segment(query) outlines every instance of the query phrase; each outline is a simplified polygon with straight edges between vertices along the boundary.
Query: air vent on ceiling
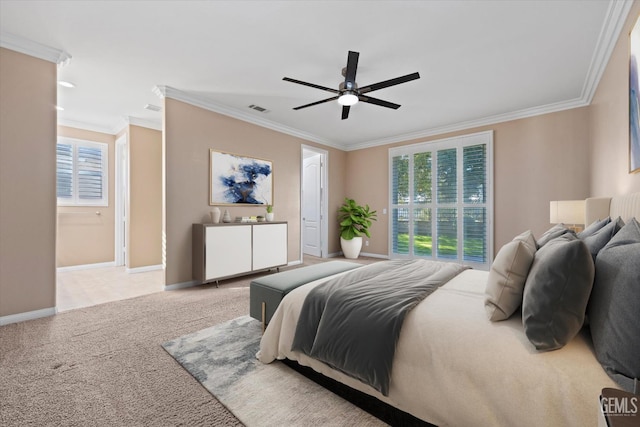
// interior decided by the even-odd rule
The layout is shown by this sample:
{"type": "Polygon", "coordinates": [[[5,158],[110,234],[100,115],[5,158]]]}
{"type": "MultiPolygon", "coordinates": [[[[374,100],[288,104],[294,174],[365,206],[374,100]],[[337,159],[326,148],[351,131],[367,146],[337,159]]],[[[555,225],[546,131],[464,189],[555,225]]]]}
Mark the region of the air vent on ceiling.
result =
{"type": "Polygon", "coordinates": [[[158,106],[150,104],[146,104],[144,108],[144,109],[157,112],[161,111],[162,108],[158,106]]]}
{"type": "Polygon", "coordinates": [[[252,104],[247,108],[250,108],[259,112],[263,113],[267,113],[270,111],[265,108],[261,107],[257,105],[252,104]]]}

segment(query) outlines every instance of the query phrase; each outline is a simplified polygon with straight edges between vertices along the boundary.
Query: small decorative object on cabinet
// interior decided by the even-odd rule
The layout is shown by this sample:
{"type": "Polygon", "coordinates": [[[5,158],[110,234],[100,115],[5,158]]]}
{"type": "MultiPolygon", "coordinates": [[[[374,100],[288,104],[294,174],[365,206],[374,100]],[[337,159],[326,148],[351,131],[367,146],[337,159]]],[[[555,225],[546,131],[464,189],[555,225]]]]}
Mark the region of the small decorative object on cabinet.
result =
{"type": "Polygon", "coordinates": [[[267,222],[271,222],[275,220],[274,219],[273,206],[269,204],[266,207],[266,220],[267,222]]]}
{"type": "Polygon", "coordinates": [[[218,207],[214,207],[210,213],[212,223],[216,224],[220,222],[221,212],[219,208],[218,207]]]}
{"type": "Polygon", "coordinates": [[[224,214],[222,220],[225,223],[230,223],[231,221],[231,217],[229,211],[225,209],[224,214]]]}
{"type": "Polygon", "coordinates": [[[251,223],[193,224],[192,241],[193,278],[198,282],[204,283],[241,275],[267,269],[278,268],[287,264],[287,222],[251,223]]]}

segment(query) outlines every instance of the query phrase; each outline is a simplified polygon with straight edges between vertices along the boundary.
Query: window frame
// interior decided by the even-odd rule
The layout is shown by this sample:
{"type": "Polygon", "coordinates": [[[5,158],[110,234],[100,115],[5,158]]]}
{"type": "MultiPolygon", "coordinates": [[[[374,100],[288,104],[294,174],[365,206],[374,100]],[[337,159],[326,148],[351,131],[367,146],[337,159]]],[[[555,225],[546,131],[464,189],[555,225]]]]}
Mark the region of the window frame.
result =
{"type": "Polygon", "coordinates": [[[388,254],[391,259],[429,259],[441,261],[455,262],[471,266],[476,269],[489,270],[493,259],[494,222],[493,195],[494,191],[493,166],[493,130],[481,132],[414,144],[390,148],[388,152],[389,192],[388,197],[389,214],[388,223],[388,254]],[[463,179],[464,169],[464,160],[463,151],[465,147],[486,144],[486,201],[480,204],[472,203],[464,203],[464,183],[463,179]],[[484,263],[464,261],[464,209],[482,207],[486,208],[486,259],[484,263]],[[436,190],[437,182],[437,151],[456,148],[457,156],[456,160],[457,186],[458,195],[456,203],[438,203],[436,190]],[[455,258],[438,257],[436,248],[438,235],[437,226],[437,208],[446,208],[453,207],[458,208],[457,221],[457,254],[455,258]],[[425,203],[415,203],[414,191],[415,189],[413,160],[416,153],[431,152],[431,169],[432,173],[431,186],[431,202],[425,203]],[[431,255],[415,255],[413,250],[414,218],[416,209],[431,209],[432,241],[431,255]],[[409,157],[408,172],[408,203],[393,203],[393,178],[393,158],[406,155],[409,157]],[[395,237],[393,233],[394,209],[408,209],[408,225],[409,241],[407,254],[394,253],[394,241],[395,237]]]}
{"type": "Polygon", "coordinates": [[[78,207],[83,206],[92,207],[108,207],[109,197],[109,174],[108,167],[109,145],[105,143],[65,137],[57,137],[56,145],[60,144],[71,145],[72,149],[72,198],[62,198],[58,197],[57,190],[58,170],[56,164],[56,192],[57,206],[64,207],[78,207]],[[78,158],[78,148],[83,147],[94,149],[100,149],[101,153],[101,169],[103,189],[101,199],[80,199],[78,193],[78,170],[77,166],[78,158]]]}

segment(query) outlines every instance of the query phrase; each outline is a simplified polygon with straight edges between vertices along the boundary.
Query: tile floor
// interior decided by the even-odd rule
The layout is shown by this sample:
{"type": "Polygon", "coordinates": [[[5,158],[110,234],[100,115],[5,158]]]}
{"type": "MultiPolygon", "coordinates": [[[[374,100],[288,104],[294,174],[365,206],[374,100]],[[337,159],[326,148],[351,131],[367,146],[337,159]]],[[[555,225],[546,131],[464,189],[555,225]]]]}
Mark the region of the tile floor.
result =
{"type": "MultiPolygon", "coordinates": [[[[138,273],[127,273],[125,267],[105,267],[61,272],[57,272],[57,308],[59,312],[79,308],[130,298],[157,292],[164,292],[164,270],[160,270],[138,273]]],[[[342,257],[327,259],[304,255],[304,265],[310,265],[333,260],[345,260],[342,257]]],[[[230,279],[220,284],[249,287],[250,276],[244,276],[236,280],[230,279]]],[[[376,258],[361,257],[357,260],[346,260],[367,264],[381,260],[376,258]]],[[[290,268],[296,268],[303,267],[298,265],[290,268]]]]}
{"type": "Polygon", "coordinates": [[[148,272],[134,273],[128,274],[125,267],[106,267],[62,272],[57,272],[57,308],[59,312],[79,308],[135,297],[164,290],[164,270],[156,270],[148,272]]]}

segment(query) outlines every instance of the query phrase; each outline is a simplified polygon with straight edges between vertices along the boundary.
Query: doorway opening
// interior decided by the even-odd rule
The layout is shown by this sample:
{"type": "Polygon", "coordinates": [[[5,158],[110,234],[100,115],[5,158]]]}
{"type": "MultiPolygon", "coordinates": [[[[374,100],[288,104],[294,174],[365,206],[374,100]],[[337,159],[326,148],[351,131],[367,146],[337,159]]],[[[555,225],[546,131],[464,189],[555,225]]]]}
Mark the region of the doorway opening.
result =
{"type": "Polygon", "coordinates": [[[328,257],[328,217],[327,213],[328,197],[327,168],[328,152],[319,148],[302,145],[301,172],[301,260],[307,255],[323,258],[328,257]]]}

